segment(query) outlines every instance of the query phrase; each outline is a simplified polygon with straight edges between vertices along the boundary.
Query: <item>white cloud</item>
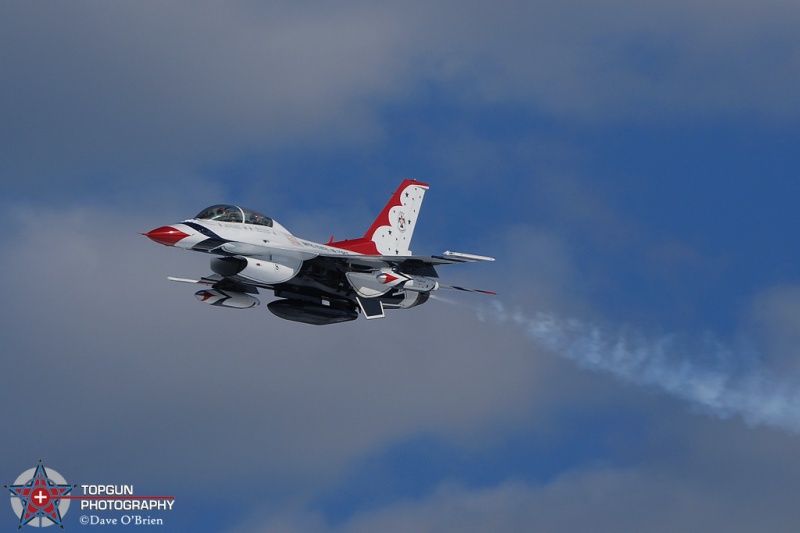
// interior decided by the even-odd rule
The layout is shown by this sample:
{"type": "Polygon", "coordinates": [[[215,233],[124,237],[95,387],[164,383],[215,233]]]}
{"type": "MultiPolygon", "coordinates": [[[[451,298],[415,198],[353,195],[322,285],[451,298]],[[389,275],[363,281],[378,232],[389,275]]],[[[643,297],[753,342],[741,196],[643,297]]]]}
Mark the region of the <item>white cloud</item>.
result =
{"type": "Polygon", "coordinates": [[[763,290],[753,298],[753,303],[749,314],[750,324],[754,332],[765,347],[765,364],[783,374],[797,375],[800,371],[800,363],[797,358],[800,339],[800,286],[791,284],[775,285],[763,290]]]}
{"type": "MultiPolygon", "coordinates": [[[[328,525],[320,515],[312,513],[264,513],[228,531],[324,531],[340,533],[430,531],[458,531],[469,532],[502,531],[515,532],[542,531],[575,532],[596,531],[639,532],[643,530],[658,532],[684,531],[689,532],[719,531],[744,532],[756,530],[782,531],[791,529],[792,523],[787,514],[792,505],[790,498],[773,498],[767,493],[746,489],[741,478],[724,487],[719,484],[724,477],[724,467],[715,472],[713,481],[691,473],[691,465],[676,465],[672,472],[649,468],[595,468],[567,473],[547,484],[533,485],[511,480],[492,487],[471,487],[445,482],[430,496],[417,500],[398,501],[381,508],[363,511],[339,526],[328,525]]],[[[707,466],[704,459],[695,457],[696,465],[707,466]]]]}
{"type": "Polygon", "coordinates": [[[106,172],[113,165],[145,171],[225,160],[252,149],[310,143],[316,146],[371,142],[384,132],[382,111],[387,103],[413,103],[431,83],[456,105],[470,108],[506,102],[535,113],[584,121],[733,115],[759,116],[777,120],[800,112],[800,99],[792,89],[800,77],[800,41],[794,31],[800,16],[796,7],[779,1],[719,6],[715,1],[670,4],[624,1],[599,5],[585,2],[364,4],[357,2],[310,8],[292,3],[115,4],[75,3],[45,7],[28,4],[5,4],[0,22],[0,41],[4,64],[0,87],[3,114],[2,147],[6,167],[29,176],[73,175],[77,172],[106,172]]]}
{"type": "Polygon", "coordinates": [[[159,6],[133,3],[110,6],[83,3],[39,9],[28,6],[4,6],[2,38],[5,60],[2,90],[8,155],[49,169],[78,166],[81,170],[95,170],[98,163],[139,166],[157,163],[223,158],[255,145],[288,143],[311,136],[318,142],[326,138],[365,137],[374,133],[374,118],[363,113],[375,95],[398,91],[405,83],[396,70],[406,56],[396,52],[403,24],[391,10],[378,7],[359,9],[355,6],[306,10],[292,3],[256,4],[178,3],[159,6]],[[62,165],[48,166],[57,159],[62,165]]]}
{"type": "Polygon", "coordinates": [[[795,116],[800,108],[800,100],[786,91],[800,75],[797,61],[799,40],[791,28],[800,16],[796,6],[781,1],[752,4],[720,5],[717,1],[664,3],[621,1],[613,2],[528,2],[435,4],[430,10],[427,34],[434,43],[433,61],[438,63],[438,79],[468,99],[523,102],[544,113],[585,120],[658,118],[663,121],[677,113],[684,116],[751,113],[777,118],[787,112],[795,116]],[[446,18],[450,25],[437,25],[446,18]]]}

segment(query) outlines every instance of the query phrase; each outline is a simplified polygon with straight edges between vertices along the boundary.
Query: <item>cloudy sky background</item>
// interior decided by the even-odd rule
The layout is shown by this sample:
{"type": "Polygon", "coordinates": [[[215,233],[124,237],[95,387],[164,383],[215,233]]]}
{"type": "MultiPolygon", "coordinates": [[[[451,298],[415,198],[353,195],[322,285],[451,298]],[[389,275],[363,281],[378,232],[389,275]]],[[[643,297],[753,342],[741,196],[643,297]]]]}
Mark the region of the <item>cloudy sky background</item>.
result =
{"type": "MultiPolygon", "coordinates": [[[[4,214],[2,284],[3,369],[0,373],[4,485],[41,460],[73,483],[133,483],[137,493],[175,494],[175,512],[163,515],[167,529],[205,531],[785,531],[797,524],[800,426],[800,262],[797,211],[800,126],[800,8],[793,2],[620,2],[575,2],[235,3],[5,3],[0,6],[0,205],[4,214]],[[240,312],[199,305],[189,287],[165,279],[208,274],[207,257],[157,246],[138,233],[192,216],[211,203],[237,202],[272,216],[299,236],[318,241],[359,236],[406,176],[431,183],[412,250],[423,255],[450,249],[496,256],[497,263],[441,268],[444,282],[497,290],[498,298],[453,294],[384,320],[318,328],[279,320],[262,308],[240,312]]],[[[71,509],[64,524],[75,530],[81,512],[71,509]]],[[[0,518],[13,528],[10,504],[0,518]]]]}

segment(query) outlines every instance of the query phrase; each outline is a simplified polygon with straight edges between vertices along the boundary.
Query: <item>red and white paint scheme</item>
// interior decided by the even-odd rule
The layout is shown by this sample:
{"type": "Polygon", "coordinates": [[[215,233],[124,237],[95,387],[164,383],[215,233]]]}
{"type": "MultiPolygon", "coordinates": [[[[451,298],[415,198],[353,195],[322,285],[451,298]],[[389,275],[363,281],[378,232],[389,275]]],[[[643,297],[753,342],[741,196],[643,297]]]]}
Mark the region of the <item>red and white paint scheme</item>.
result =
{"type": "Polygon", "coordinates": [[[211,305],[241,309],[257,306],[259,289],[272,290],[277,299],[268,304],[268,309],[280,318],[318,325],[354,320],[361,311],[368,319],[383,317],[386,309],[409,308],[426,302],[432,290],[445,288],[494,294],[490,292],[438,284],[435,267],[447,264],[495,260],[489,257],[447,251],[440,256],[414,256],[409,247],[428,185],[414,180],[404,180],[363,237],[321,244],[297,238],[273,219],[251,210],[231,205],[214,205],[202,211],[195,217],[177,224],[157,228],[143,235],[160,244],[212,254],[211,269],[214,274],[197,280],[169,277],[174,281],[204,284],[210,287],[196,293],[197,299],[211,305]]]}

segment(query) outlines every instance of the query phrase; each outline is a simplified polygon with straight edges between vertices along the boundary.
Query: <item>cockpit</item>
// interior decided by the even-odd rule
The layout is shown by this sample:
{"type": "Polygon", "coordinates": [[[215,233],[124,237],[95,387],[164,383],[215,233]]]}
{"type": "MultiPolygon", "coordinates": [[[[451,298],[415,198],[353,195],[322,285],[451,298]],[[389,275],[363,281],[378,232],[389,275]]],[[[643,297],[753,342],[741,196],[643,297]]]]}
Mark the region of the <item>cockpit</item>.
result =
{"type": "Polygon", "coordinates": [[[231,205],[215,205],[205,209],[193,218],[197,219],[250,224],[273,227],[273,220],[268,217],[251,210],[231,205]]]}

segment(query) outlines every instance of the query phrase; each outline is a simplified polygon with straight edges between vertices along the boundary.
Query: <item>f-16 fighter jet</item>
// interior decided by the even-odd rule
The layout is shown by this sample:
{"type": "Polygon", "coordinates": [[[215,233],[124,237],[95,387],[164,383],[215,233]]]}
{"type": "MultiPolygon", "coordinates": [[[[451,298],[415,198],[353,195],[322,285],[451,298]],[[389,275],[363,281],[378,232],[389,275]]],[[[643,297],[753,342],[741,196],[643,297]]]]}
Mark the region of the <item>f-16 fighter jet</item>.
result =
{"type": "Polygon", "coordinates": [[[363,237],[321,244],[298,238],[273,219],[251,210],[233,205],[215,205],[203,210],[193,218],[176,224],[160,227],[143,235],[158,243],[213,255],[210,264],[213,274],[197,280],[169,277],[170,280],[206,285],[194,295],[198,300],[212,305],[239,309],[257,306],[259,289],[271,290],[277,298],[266,306],[279,318],[317,325],[323,325],[355,320],[361,312],[367,319],[383,318],[387,309],[406,309],[425,303],[433,291],[442,288],[495,294],[491,292],[439,284],[435,267],[447,264],[495,260],[490,257],[447,251],[438,256],[414,256],[409,248],[428,184],[405,179],[363,237]]]}

